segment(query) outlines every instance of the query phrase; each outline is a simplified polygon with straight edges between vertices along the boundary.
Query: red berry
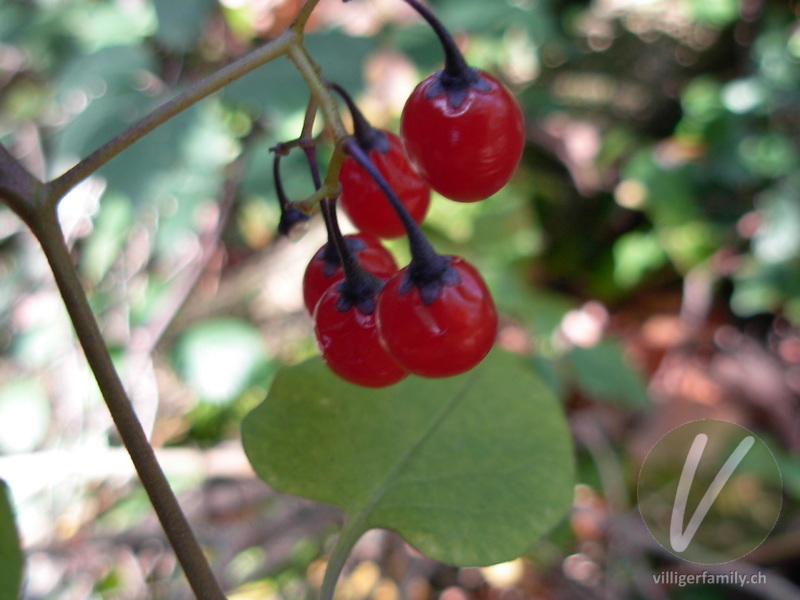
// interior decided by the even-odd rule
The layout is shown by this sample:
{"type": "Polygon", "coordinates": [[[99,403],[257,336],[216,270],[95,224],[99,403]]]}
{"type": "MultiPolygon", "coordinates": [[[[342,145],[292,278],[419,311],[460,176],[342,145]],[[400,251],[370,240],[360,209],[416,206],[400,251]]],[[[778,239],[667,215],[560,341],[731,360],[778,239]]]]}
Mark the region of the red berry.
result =
{"type": "MultiPolygon", "coordinates": [[[[392,238],[402,236],[405,232],[403,226],[378,186],[362,167],[351,157],[346,157],[340,171],[339,180],[342,187],[339,203],[355,226],[361,231],[382,238],[392,238]]],[[[376,147],[368,152],[369,158],[388,182],[415,221],[419,224],[423,219],[429,206],[430,190],[428,186],[410,166],[404,152],[399,137],[389,131],[381,131],[388,143],[388,148],[383,152],[376,147]]]]}
{"type": "Polygon", "coordinates": [[[433,190],[450,199],[463,202],[471,202],[485,199],[500,190],[511,178],[520,160],[524,143],[524,123],[520,108],[511,94],[500,82],[483,72],[476,71],[477,80],[464,90],[455,103],[440,80],[440,74],[436,73],[423,80],[414,90],[405,105],[401,116],[400,133],[407,154],[412,165],[433,190]]]}
{"type": "Polygon", "coordinates": [[[380,293],[376,310],[378,327],[383,345],[399,364],[412,373],[426,377],[446,377],[470,370],[484,358],[493,345],[497,329],[497,313],[491,296],[482,278],[473,266],[459,257],[447,257],[449,261],[448,277],[442,280],[440,289],[429,304],[424,301],[419,287],[409,282],[407,277],[408,267],[403,268],[388,281],[380,293]]]}
{"type": "Polygon", "coordinates": [[[375,320],[375,312],[366,315],[358,305],[351,305],[342,311],[342,297],[339,288],[341,284],[335,284],[326,291],[318,302],[313,315],[315,336],[322,359],[338,376],[352,383],[366,387],[383,387],[394,384],[407,376],[407,372],[397,364],[381,345],[375,320]]]}
{"type": "MultiPolygon", "coordinates": [[[[344,274],[335,251],[328,252],[327,244],[318,250],[307,266],[303,280],[303,292],[305,306],[308,312],[312,314],[318,301],[329,287],[343,280],[344,274]]],[[[383,247],[377,239],[369,235],[363,234],[345,235],[345,241],[363,269],[381,279],[386,280],[397,271],[397,265],[391,253],[383,247]]]]}

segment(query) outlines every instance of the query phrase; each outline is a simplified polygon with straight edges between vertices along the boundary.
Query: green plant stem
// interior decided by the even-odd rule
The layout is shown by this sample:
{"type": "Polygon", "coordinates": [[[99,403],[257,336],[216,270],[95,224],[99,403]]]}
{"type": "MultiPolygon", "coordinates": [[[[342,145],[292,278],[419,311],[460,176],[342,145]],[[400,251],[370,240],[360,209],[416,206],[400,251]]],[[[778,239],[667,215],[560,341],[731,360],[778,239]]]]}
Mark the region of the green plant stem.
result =
{"type": "Polygon", "coordinates": [[[119,378],[74,266],[57,219],[56,211],[52,208],[40,210],[32,228],[45,254],[83,350],[116,426],[170,543],[194,593],[199,600],[221,600],[225,598],[164,474],[136,415],[119,378]]]}
{"type": "Polygon", "coordinates": [[[300,138],[306,140],[311,140],[313,137],[313,129],[318,109],[318,105],[315,97],[312,95],[309,99],[306,110],[300,138]]]}
{"type": "Polygon", "coordinates": [[[363,518],[358,518],[351,521],[348,519],[345,523],[333,549],[326,567],[320,592],[319,600],[332,600],[337,582],[353,547],[365,531],[363,518]]]}
{"type": "Polygon", "coordinates": [[[338,180],[339,173],[344,156],[344,150],[343,146],[349,135],[341,119],[337,103],[320,74],[320,68],[313,60],[302,44],[295,44],[290,47],[288,55],[304,79],[336,141],[336,146],[328,165],[322,187],[314,194],[304,201],[298,203],[301,209],[310,210],[317,203],[324,198],[334,198],[339,195],[340,187],[338,180]]]}
{"type": "Polygon", "coordinates": [[[277,38],[210,75],[194,86],[163,104],[110,140],[63,174],[45,185],[45,204],[54,205],[74,186],[91,175],[107,162],[137,141],[161,125],[197,102],[257,68],[287,53],[293,48],[301,44],[302,37],[291,29],[277,38]]]}
{"type": "Polygon", "coordinates": [[[289,29],[302,36],[307,23],[313,11],[319,2],[319,0],[307,0],[305,4],[301,7],[300,11],[289,29]]]}
{"type": "Polygon", "coordinates": [[[313,60],[302,44],[293,44],[289,49],[288,54],[303,78],[324,116],[328,125],[331,129],[335,139],[341,139],[349,135],[342,121],[337,104],[320,75],[320,68],[313,60]]]}

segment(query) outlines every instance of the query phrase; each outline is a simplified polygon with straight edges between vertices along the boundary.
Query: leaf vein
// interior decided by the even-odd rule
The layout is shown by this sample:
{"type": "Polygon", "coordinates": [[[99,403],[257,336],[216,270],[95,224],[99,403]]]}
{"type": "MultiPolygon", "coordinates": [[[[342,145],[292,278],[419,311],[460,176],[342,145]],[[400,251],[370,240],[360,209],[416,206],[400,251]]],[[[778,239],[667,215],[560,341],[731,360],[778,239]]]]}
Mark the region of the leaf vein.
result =
{"type": "Polygon", "coordinates": [[[431,421],[427,429],[423,430],[419,437],[397,461],[371,495],[372,499],[364,507],[357,517],[358,521],[366,523],[370,515],[392,485],[393,479],[408,463],[413,457],[417,451],[441,425],[457,406],[461,403],[475,383],[481,372],[480,370],[476,370],[464,382],[461,388],[455,393],[453,397],[431,421]]]}
{"type": "Polygon", "coordinates": [[[530,464],[528,462],[501,469],[488,469],[477,471],[468,471],[457,473],[448,473],[448,472],[406,479],[399,479],[391,486],[416,484],[434,481],[442,481],[454,479],[460,479],[481,477],[489,475],[507,475],[530,468],[530,464]]]}

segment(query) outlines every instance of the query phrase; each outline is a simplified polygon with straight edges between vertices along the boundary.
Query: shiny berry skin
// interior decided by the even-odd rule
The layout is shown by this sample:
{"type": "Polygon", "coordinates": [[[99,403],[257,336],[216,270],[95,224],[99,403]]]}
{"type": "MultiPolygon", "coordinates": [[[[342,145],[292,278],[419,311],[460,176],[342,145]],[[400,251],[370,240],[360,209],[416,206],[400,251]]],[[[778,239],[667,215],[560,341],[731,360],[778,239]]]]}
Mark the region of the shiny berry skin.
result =
{"type": "MultiPolygon", "coordinates": [[[[359,164],[351,157],[346,157],[342,165],[339,177],[341,192],[338,202],[353,223],[360,231],[382,238],[393,238],[402,236],[405,231],[395,212],[375,182],[359,164]]],[[[388,131],[381,131],[387,143],[385,151],[375,148],[369,150],[368,157],[388,182],[417,224],[422,221],[428,209],[430,198],[430,188],[409,165],[398,136],[388,131]]]]}
{"type": "Polygon", "coordinates": [[[401,116],[400,133],[406,153],[412,165],[431,188],[446,198],[462,202],[472,202],[484,199],[499,191],[510,179],[520,161],[524,143],[524,123],[520,108],[511,94],[499,81],[484,72],[475,71],[477,78],[456,100],[442,88],[439,71],[423,80],[414,90],[405,105],[401,116]]]}
{"type": "Polygon", "coordinates": [[[376,310],[378,327],[383,345],[399,364],[413,374],[425,377],[447,377],[468,371],[479,363],[492,348],[497,333],[497,315],[493,300],[481,276],[473,266],[460,257],[448,257],[451,283],[444,282],[435,298],[427,305],[423,300],[419,288],[407,282],[406,277],[409,267],[405,267],[387,281],[379,296],[376,310]]]}
{"type": "MultiPolygon", "coordinates": [[[[309,314],[313,314],[316,304],[329,287],[343,280],[344,274],[339,263],[326,260],[326,244],[316,252],[306,268],[303,280],[303,287],[304,303],[309,314]]],[[[383,247],[375,237],[361,233],[343,237],[362,268],[380,279],[386,280],[397,272],[398,267],[391,253],[383,247]]]]}
{"type": "Polygon", "coordinates": [[[313,316],[315,337],[322,359],[334,373],[346,380],[361,386],[374,388],[388,386],[398,382],[407,376],[407,371],[398,365],[382,346],[379,340],[374,311],[370,314],[366,314],[355,304],[345,310],[341,310],[342,296],[339,289],[341,284],[335,284],[322,295],[316,306],[313,316]]]}

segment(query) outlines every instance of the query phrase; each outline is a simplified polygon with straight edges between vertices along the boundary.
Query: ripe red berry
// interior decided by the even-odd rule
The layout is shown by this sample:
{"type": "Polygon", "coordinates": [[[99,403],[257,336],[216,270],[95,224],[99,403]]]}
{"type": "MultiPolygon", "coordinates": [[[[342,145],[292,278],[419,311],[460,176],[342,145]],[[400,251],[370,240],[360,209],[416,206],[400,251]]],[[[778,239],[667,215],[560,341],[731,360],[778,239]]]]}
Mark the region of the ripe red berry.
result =
{"type": "Polygon", "coordinates": [[[500,190],[510,179],[520,160],[524,143],[524,124],[520,109],[513,97],[500,82],[483,72],[468,65],[451,35],[430,9],[417,0],[404,0],[428,22],[441,43],[445,60],[444,68],[420,82],[407,101],[402,112],[400,131],[405,150],[412,165],[435,191],[452,200],[471,202],[484,199],[500,190]]]}
{"type": "MultiPolygon", "coordinates": [[[[382,238],[392,238],[402,236],[406,231],[381,190],[367,172],[351,157],[346,157],[341,168],[339,179],[342,188],[339,203],[355,226],[361,231],[382,238]]],[[[430,188],[410,166],[402,147],[399,137],[389,131],[380,131],[385,137],[383,148],[375,147],[369,150],[368,156],[390,185],[417,224],[422,221],[428,209],[430,197],[430,188]]]]}
{"type": "Polygon", "coordinates": [[[409,276],[409,267],[403,268],[388,281],[379,295],[376,312],[381,341],[386,349],[399,364],[410,372],[425,377],[445,377],[468,371],[479,363],[491,349],[495,339],[497,328],[497,313],[489,291],[476,269],[460,257],[445,257],[448,262],[447,272],[434,281],[434,288],[428,290],[413,283],[409,276]]]}
{"type": "Polygon", "coordinates": [[[358,385],[375,388],[388,386],[398,382],[408,375],[405,369],[399,366],[382,346],[378,336],[374,309],[368,314],[362,310],[361,306],[344,301],[340,289],[342,282],[334,285],[325,292],[317,304],[313,316],[315,337],[322,358],[332,371],[342,378],[358,385]]]}
{"type": "Polygon", "coordinates": [[[419,84],[406,102],[401,117],[400,131],[405,150],[412,165],[435,191],[450,199],[463,202],[471,202],[485,199],[500,190],[511,178],[520,160],[524,144],[524,124],[520,109],[510,92],[496,79],[481,71],[474,71],[477,81],[473,81],[467,88],[454,98],[440,82],[441,72],[431,75],[419,84]]]}
{"type": "MultiPolygon", "coordinates": [[[[309,263],[304,274],[303,283],[303,292],[305,306],[308,312],[312,314],[318,301],[329,287],[345,278],[338,255],[329,242],[317,251],[309,263]]],[[[344,236],[345,242],[362,268],[380,279],[386,280],[397,271],[397,265],[391,253],[383,247],[377,239],[372,236],[361,233],[344,236]]]]}

